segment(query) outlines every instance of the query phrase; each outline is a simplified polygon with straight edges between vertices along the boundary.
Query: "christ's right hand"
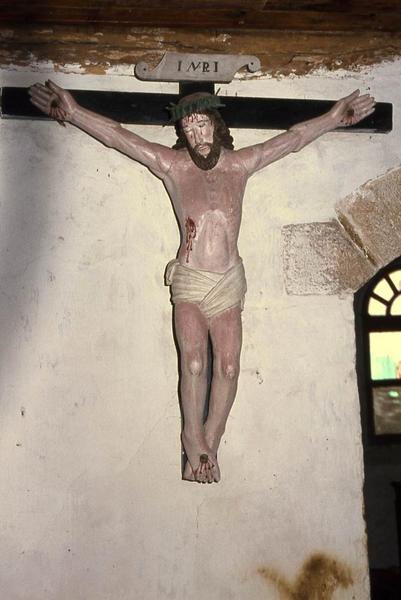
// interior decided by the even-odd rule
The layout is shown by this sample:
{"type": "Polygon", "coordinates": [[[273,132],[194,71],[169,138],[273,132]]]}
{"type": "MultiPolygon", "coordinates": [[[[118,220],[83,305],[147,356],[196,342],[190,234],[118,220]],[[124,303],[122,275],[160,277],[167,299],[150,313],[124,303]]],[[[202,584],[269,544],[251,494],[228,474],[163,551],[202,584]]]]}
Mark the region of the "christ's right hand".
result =
{"type": "Polygon", "coordinates": [[[72,120],[71,119],[78,106],[70,93],[49,80],[45,84],[45,85],[38,83],[30,87],[29,92],[32,104],[44,113],[60,122],[72,120]]]}
{"type": "Polygon", "coordinates": [[[49,80],[44,84],[37,83],[29,89],[32,104],[45,114],[62,124],[66,121],[82,130],[101,142],[106,146],[117,150],[145,165],[159,178],[163,178],[170,168],[173,158],[176,158],[176,151],[162,145],[152,143],[123,127],[118,122],[105,116],[84,108],[75,101],[71,93],[49,80]]]}

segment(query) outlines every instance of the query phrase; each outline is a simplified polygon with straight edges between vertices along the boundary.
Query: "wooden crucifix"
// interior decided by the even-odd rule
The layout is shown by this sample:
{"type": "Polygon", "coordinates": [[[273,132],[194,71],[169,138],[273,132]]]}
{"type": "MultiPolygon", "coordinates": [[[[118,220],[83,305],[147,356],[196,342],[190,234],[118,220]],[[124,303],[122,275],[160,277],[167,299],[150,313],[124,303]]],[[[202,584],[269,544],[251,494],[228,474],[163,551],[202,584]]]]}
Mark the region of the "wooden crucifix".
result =
{"type": "MultiPolygon", "coordinates": [[[[169,125],[169,118],[166,107],[177,102],[182,97],[197,91],[215,93],[215,84],[207,82],[185,82],[179,84],[179,94],[172,94],[78,90],[70,90],[74,97],[81,106],[124,124],[151,125],[169,125]]],[[[224,120],[229,128],[285,130],[298,123],[319,116],[330,109],[334,105],[334,101],[326,100],[314,100],[280,99],[224,96],[224,120]]],[[[26,119],[49,119],[46,115],[30,103],[27,87],[3,87],[1,93],[1,117],[7,119],[19,118],[26,119]]],[[[389,133],[392,129],[392,103],[376,103],[375,112],[360,122],[349,127],[339,126],[336,131],[375,133],[389,133]]]]}
{"type": "Polygon", "coordinates": [[[184,421],[182,439],[187,458],[182,479],[204,483],[219,482],[220,474],[217,454],[228,416],[236,394],[242,336],[241,314],[246,290],[245,272],[237,247],[242,211],[242,201],[247,181],[254,173],[292,152],[298,151],[326,132],[353,127],[361,131],[388,131],[390,106],[382,104],[376,112],[374,99],[368,94],[361,95],[358,90],[335,103],[216,97],[210,84],[199,91],[199,84],[181,85],[181,97],[146,94],[120,94],[105,92],[69,92],[50,82],[30,87],[31,108],[24,92],[8,88],[3,91],[2,106],[3,116],[13,116],[38,117],[41,113],[62,123],[71,123],[109,147],[116,149],[149,168],[150,172],[162,180],[174,206],[181,232],[181,243],[176,256],[166,267],[166,283],[171,286],[175,330],[180,356],[180,388],[184,421]],[[166,123],[164,107],[170,103],[170,121],[176,125],[178,140],[172,148],[151,142],[122,127],[120,123],[166,123]],[[219,111],[223,106],[230,126],[287,129],[262,143],[235,150],[230,132],[219,111]],[[209,336],[212,344],[213,364],[210,398],[205,419],[208,345],[209,336]],[[10,108],[10,96],[15,99],[10,108]]]}

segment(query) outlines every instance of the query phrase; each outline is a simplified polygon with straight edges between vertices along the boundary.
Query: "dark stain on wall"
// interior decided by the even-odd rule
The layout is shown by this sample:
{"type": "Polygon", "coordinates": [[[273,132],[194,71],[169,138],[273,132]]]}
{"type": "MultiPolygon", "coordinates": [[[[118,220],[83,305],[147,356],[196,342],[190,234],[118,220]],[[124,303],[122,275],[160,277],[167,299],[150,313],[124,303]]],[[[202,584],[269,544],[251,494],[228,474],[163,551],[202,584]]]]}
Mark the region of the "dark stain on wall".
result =
{"type": "Polygon", "coordinates": [[[322,553],[315,553],[308,558],[304,563],[294,583],[289,583],[282,574],[275,570],[268,567],[260,568],[258,572],[268,582],[275,585],[282,597],[288,600],[332,600],[334,592],[340,587],[347,588],[353,584],[353,580],[351,570],[348,566],[342,563],[335,558],[322,553]]]}

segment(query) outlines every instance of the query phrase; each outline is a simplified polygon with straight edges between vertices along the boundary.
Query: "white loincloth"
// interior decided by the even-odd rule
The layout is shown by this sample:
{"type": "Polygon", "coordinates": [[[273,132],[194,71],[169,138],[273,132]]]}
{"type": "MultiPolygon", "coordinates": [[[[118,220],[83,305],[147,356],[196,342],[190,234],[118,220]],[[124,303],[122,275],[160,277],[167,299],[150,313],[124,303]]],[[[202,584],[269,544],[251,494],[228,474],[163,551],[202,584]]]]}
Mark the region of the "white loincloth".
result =
{"type": "Polygon", "coordinates": [[[165,274],[165,284],[171,286],[171,299],[173,304],[185,302],[197,304],[206,318],[210,318],[240,303],[243,309],[244,299],[247,288],[242,259],[225,273],[217,273],[194,269],[180,264],[176,258],[168,263],[165,274]]]}

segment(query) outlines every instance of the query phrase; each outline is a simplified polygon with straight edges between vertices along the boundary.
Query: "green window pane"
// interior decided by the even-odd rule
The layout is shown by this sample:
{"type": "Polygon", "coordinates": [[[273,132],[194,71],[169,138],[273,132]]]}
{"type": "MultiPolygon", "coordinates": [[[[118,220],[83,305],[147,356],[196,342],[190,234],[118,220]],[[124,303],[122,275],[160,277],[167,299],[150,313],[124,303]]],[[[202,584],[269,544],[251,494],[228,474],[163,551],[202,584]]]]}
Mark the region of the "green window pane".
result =
{"type": "Polygon", "coordinates": [[[370,348],[370,356],[371,376],[373,380],[392,379],[401,379],[401,332],[372,332],[369,334],[370,348]]]}

